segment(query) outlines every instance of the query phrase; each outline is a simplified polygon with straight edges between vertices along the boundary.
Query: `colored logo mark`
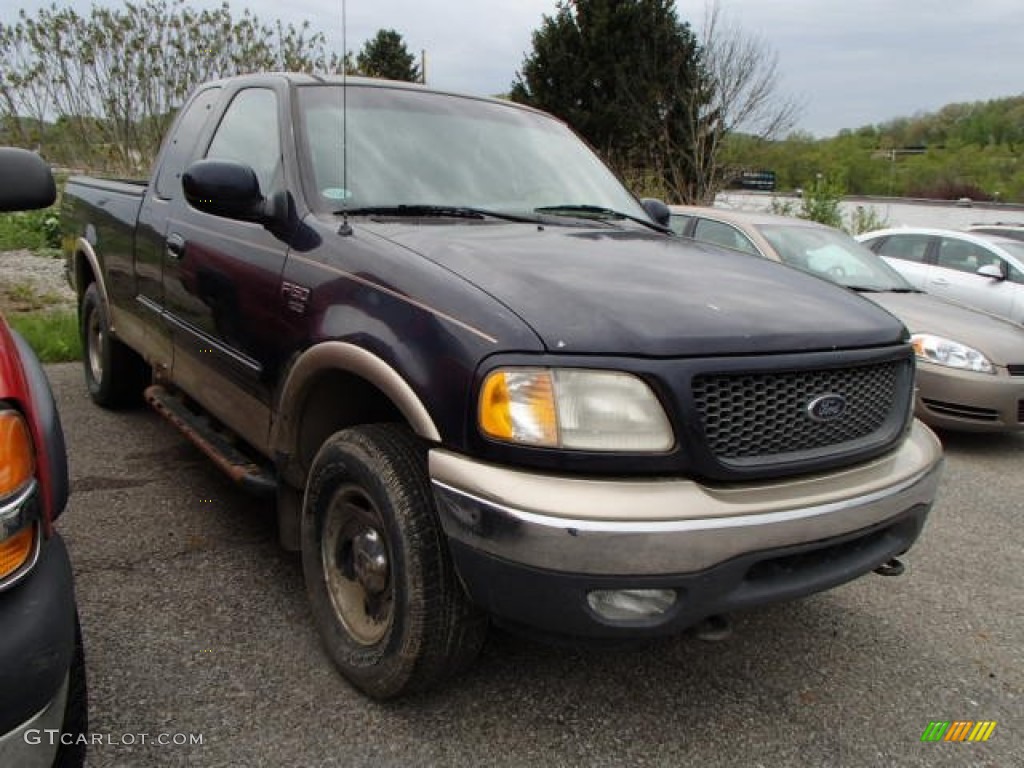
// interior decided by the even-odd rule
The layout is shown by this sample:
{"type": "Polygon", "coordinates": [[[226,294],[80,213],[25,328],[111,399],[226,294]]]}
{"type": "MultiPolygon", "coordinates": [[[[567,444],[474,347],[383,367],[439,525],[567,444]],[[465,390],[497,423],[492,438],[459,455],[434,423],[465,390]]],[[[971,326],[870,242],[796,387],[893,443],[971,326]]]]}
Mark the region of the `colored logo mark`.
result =
{"type": "Polygon", "coordinates": [[[925,729],[921,737],[921,742],[935,742],[939,741],[956,742],[983,742],[989,739],[997,725],[997,721],[931,721],[925,729]]]}

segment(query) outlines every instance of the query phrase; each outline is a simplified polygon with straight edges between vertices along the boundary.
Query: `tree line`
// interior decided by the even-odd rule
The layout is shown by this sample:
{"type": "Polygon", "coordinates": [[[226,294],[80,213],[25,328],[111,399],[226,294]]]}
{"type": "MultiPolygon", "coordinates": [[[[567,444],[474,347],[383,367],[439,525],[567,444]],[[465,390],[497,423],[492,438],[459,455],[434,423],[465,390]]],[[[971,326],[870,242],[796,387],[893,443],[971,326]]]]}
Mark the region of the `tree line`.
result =
{"type": "Polygon", "coordinates": [[[354,57],[329,51],[324,34],[309,27],[264,22],[247,10],[235,16],[226,3],[213,10],[193,10],[182,0],[144,0],[114,9],[96,5],[81,15],[71,8],[52,5],[31,16],[22,10],[15,25],[0,25],[0,142],[35,148],[56,164],[102,172],[135,175],[146,173],[176,112],[192,89],[204,81],[246,73],[283,70],[326,74],[340,72],[414,81],[420,79],[420,69],[395,30],[380,30],[354,57]]]}
{"type": "MultiPolygon", "coordinates": [[[[773,170],[780,189],[808,188],[822,179],[851,193],[1024,201],[1024,167],[1017,166],[1024,135],[1024,97],[977,104],[950,105],[935,113],[842,132],[829,140],[792,132],[801,106],[781,92],[776,54],[762,37],[745,32],[714,0],[707,0],[699,25],[681,19],[674,0],[557,0],[553,14],[544,16],[506,96],[559,116],[585,138],[638,195],[656,196],[672,202],[708,203],[743,170],[773,170]]],[[[330,51],[323,33],[309,27],[262,21],[247,10],[236,16],[226,4],[211,10],[192,10],[184,0],[141,0],[112,9],[95,5],[86,15],[53,5],[0,28],[0,141],[37,148],[54,163],[101,172],[139,176],[147,171],[178,108],[195,86],[206,80],[257,71],[341,72],[417,82],[423,75],[399,32],[383,28],[355,54],[330,51]]]]}
{"type": "Polygon", "coordinates": [[[822,175],[841,185],[847,194],[910,197],[957,200],[965,197],[981,201],[1024,202],[1024,95],[986,101],[950,104],[937,111],[842,131],[836,137],[819,139],[797,132],[775,142],[740,134],[731,135],[723,154],[725,162],[734,168],[774,170],[780,190],[805,189],[822,175]]]}

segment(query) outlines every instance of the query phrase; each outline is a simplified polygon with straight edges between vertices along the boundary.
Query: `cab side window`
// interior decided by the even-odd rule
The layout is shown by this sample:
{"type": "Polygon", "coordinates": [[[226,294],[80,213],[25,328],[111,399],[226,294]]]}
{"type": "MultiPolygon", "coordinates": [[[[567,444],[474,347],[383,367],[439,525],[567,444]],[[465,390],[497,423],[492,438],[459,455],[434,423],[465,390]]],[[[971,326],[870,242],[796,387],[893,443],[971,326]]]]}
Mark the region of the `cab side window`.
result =
{"type": "Polygon", "coordinates": [[[874,251],[880,255],[923,264],[928,248],[930,236],[924,235],[893,235],[888,237],[877,247],[872,242],[870,245],[874,251]]]}
{"type": "Polygon", "coordinates": [[[259,181],[261,191],[266,195],[279,183],[282,165],[280,140],[278,130],[278,112],[276,95],[273,90],[262,88],[250,88],[241,91],[234,97],[217,128],[206,154],[206,158],[238,162],[250,166],[254,171],[259,181]]]}
{"type": "Polygon", "coordinates": [[[747,237],[730,225],[720,222],[707,219],[698,219],[693,237],[698,240],[722,246],[753,255],[758,255],[758,251],[747,237]]]}
{"type": "Polygon", "coordinates": [[[221,87],[212,87],[201,92],[193,99],[179,121],[161,162],[155,184],[155,192],[157,197],[167,200],[177,197],[181,189],[180,178],[197,147],[199,138],[213,114],[213,109],[221,95],[221,87]]]}

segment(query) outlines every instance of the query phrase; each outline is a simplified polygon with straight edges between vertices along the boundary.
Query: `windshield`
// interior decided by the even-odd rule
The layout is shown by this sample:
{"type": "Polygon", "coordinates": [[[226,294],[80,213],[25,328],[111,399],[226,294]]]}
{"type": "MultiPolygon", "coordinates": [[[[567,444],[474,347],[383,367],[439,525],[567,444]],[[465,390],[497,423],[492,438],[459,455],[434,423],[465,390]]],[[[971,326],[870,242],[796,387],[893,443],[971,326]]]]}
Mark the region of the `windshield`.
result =
{"type": "Polygon", "coordinates": [[[1011,242],[1003,240],[998,243],[999,247],[1008,253],[1018,261],[1020,266],[1024,266],[1024,242],[1011,242]]]}
{"type": "Polygon", "coordinates": [[[878,256],[839,230],[799,225],[773,224],[769,225],[759,225],[758,229],[768,241],[784,263],[823,277],[846,287],[870,291],[901,291],[914,290],[905,279],[878,256]]]}
{"type": "Polygon", "coordinates": [[[533,213],[537,208],[583,205],[606,209],[649,220],[637,201],[578,137],[556,120],[514,106],[445,94],[349,84],[347,100],[347,177],[343,162],[343,93],[340,85],[305,86],[298,88],[305,188],[314,208],[322,210],[424,206],[464,207],[510,214],[533,213]]]}

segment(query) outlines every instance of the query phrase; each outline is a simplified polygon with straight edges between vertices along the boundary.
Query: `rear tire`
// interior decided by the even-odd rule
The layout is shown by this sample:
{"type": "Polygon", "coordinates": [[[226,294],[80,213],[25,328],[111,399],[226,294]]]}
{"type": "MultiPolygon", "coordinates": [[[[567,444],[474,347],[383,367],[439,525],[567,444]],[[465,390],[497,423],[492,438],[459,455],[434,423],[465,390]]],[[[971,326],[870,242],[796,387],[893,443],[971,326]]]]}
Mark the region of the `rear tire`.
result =
{"type": "Polygon", "coordinates": [[[112,409],[134,404],[140,401],[143,388],[151,377],[150,368],[138,354],[111,335],[107,311],[95,281],[89,285],[82,298],[79,315],[85,378],[91,399],[100,406],[112,409]]]}
{"type": "Polygon", "coordinates": [[[313,614],[324,645],[342,674],[361,691],[376,699],[386,699],[432,687],[470,664],[476,658],[486,633],[486,616],[469,601],[459,583],[434,509],[424,449],[413,434],[399,425],[377,424],[343,430],[329,437],[316,456],[309,476],[302,517],[302,561],[313,614]]]}

